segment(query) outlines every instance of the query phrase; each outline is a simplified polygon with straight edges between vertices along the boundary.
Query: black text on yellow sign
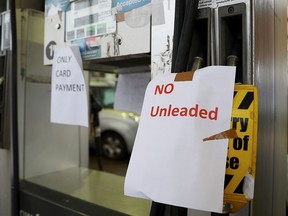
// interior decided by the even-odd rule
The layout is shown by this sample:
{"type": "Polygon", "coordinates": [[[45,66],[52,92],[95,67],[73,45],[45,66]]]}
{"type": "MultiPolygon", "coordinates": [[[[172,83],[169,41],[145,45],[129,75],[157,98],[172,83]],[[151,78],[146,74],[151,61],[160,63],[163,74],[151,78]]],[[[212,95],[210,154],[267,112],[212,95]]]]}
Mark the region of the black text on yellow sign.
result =
{"type": "Polygon", "coordinates": [[[224,199],[226,203],[230,203],[232,207],[231,212],[236,212],[252,199],[244,195],[243,186],[245,177],[249,174],[255,177],[256,161],[257,127],[258,129],[258,96],[256,87],[249,85],[236,85],[234,93],[233,107],[231,121],[231,128],[236,130],[238,137],[229,140],[228,155],[227,154],[226,167],[224,199]]]}

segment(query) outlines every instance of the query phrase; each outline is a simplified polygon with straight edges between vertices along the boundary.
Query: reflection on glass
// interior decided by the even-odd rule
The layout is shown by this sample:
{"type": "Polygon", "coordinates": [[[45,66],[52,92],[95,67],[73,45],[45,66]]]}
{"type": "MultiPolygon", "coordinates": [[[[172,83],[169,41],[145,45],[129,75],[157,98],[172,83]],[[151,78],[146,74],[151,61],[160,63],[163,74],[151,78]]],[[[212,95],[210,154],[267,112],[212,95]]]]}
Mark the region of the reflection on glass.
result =
{"type": "Polygon", "coordinates": [[[93,112],[93,108],[91,108],[91,125],[90,142],[90,168],[101,170],[124,176],[126,172],[130,154],[131,154],[138,127],[142,105],[146,88],[150,80],[150,72],[142,68],[139,71],[127,73],[127,69],[122,69],[121,73],[104,73],[96,72],[90,74],[90,94],[92,94],[94,102],[90,101],[91,105],[97,101],[101,104],[102,110],[97,113],[93,112]],[[95,125],[95,114],[99,119],[99,124],[98,129],[95,125]],[[99,134],[99,139],[95,138],[97,135],[97,130],[99,134]]]}
{"type": "MultiPolygon", "coordinates": [[[[91,117],[90,146],[90,163],[89,167],[93,169],[103,170],[105,171],[124,176],[128,165],[129,158],[129,154],[127,150],[127,134],[131,133],[126,128],[127,118],[124,111],[114,110],[114,104],[116,85],[117,78],[116,74],[104,73],[91,73],[90,80],[90,97],[93,101],[90,100],[91,105],[95,103],[96,100],[100,103],[102,107],[101,111],[97,112],[91,107],[90,113],[91,117]],[[95,124],[95,119],[99,118],[99,125],[95,124]]],[[[130,139],[130,144],[135,141],[130,139]]]]}

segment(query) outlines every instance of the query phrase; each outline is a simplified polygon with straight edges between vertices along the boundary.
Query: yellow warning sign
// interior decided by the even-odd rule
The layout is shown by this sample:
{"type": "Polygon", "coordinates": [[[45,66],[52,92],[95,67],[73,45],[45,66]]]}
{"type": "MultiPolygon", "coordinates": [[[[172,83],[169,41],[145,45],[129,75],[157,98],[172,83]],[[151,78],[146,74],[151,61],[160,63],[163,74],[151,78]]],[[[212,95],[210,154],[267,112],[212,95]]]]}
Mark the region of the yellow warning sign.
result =
{"type": "Polygon", "coordinates": [[[258,95],[256,86],[246,85],[236,85],[234,93],[233,107],[231,121],[231,129],[235,129],[237,133],[237,137],[229,140],[229,144],[226,165],[225,185],[224,196],[224,202],[231,204],[231,214],[236,212],[253,198],[253,192],[245,191],[244,185],[247,181],[250,187],[250,188],[254,189],[254,181],[250,181],[255,178],[256,160],[257,135],[258,121],[258,95]]]}

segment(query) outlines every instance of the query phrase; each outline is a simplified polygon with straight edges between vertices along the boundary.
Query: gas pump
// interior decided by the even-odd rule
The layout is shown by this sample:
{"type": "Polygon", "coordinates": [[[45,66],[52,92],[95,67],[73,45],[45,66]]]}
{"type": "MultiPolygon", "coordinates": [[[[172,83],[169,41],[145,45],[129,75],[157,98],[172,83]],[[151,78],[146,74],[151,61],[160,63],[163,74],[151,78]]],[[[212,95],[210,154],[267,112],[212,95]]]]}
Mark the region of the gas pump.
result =
{"type": "MultiPolygon", "coordinates": [[[[216,65],[223,65],[236,66],[237,69],[235,83],[250,84],[256,85],[260,91],[265,91],[266,86],[257,79],[265,80],[266,75],[262,74],[258,70],[263,67],[259,64],[255,64],[255,59],[259,59],[263,60],[260,53],[255,54],[255,41],[261,41],[262,46],[265,47],[259,33],[256,34],[257,24],[261,23],[265,26],[264,22],[260,18],[262,13],[263,5],[270,1],[260,2],[246,0],[224,1],[203,1],[199,0],[198,11],[195,23],[190,25],[189,28],[193,28],[193,33],[190,52],[189,63],[187,68],[183,67],[175,72],[181,72],[187,70],[194,70],[203,66],[216,65]],[[194,68],[193,61],[196,63],[194,68]],[[199,46],[201,51],[199,53],[199,46]]],[[[176,59],[174,51],[179,52],[178,40],[180,39],[181,29],[185,21],[179,21],[179,19],[184,19],[185,3],[179,3],[179,1],[175,1],[176,6],[175,13],[173,56],[172,63],[176,59]],[[183,8],[177,8],[177,5],[183,8]]],[[[251,202],[244,196],[239,200],[243,209],[236,203],[228,204],[232,200],[223,203],[223,215],[235,214],[238,215],[247,215],[252,213],[251,202]],[[243,208],[242,198],[248,204],[243,208]],[[231,211],[231,207],[234,207],[234,211],[231,211]]],[[[186,215],[186,211],[181,208],[173,211],[173,207],[161,204],[153,203],[151,212],[155,215],[186,215]]],[[[229,190],[229,183],[232,177],[229,170],[225,180],[225,196],[232,198],[227,194],[232,193],[232,196],[243,194],[243,182],[240,178],[235,188],[229,190]]],[[[233,170],[239,165],[239,161],[237,157],[227,158],[227,171],[231,165],[233,170]]],[[[254,142],[254,158],[249,159],[250,163],[255,165],[256,157],[256,145],[254,142]]],[[[188,215],[211,215],[191,210],[188,215]]],[[[229,145],[229,151],[234,152],[236,145],[236,140],[234,140],[234,147],[229,145]]],[[[255,167],[250,170],[247,168],[247,173],[254,171],[253,177],[256,176],[255,167]]],[[[186,47],[182,47],[186,52],[191,43],[186,41],[186,47]]],[[[269,107],[268,103],[261,103],[263,107],[269,107]]],[[[262,153],[262,147],[257,147],[258,152],[260,148],[260,158],[262,153]]],[[[260,166],[260,173],[267,169],[260,166]]],[[[278,4],[284,6],[284,2],[279,1],[278,4]]],[[[285,17],[284,13],[281,13],[283,21],[285,17]]],[[[285,78],[282,70],[281,75],[284,80],[285,78]]],[[[282,160],[285,155],[279,152],[281,155],[282,160]]],[[[152,73],[157,74],[152,67],[152,73]]],[[[272,155],[266,155],[270,160],[272,155]]],[[[285,184],[283,178],[281,178],[282,184],[285,184]]],[[[178,60],[173,64],[180,64],[178,60]]],[[[222,215],[215,213],[210,213],[213,215],[222,215]]],[[[190,9],[190,13],[196,12],[190,9]]],[[[186,58],[184,54],[180,57],[186,58]]],[[[248,93],[252,96],[255,93],[248,93]]],[[[285,47],[285,42],[281,44],[285,47]]],[[[248,145],[253,145],[250,141],[248,145]]],[[[235,95],[238,91],[239,90],[235,90],[235,95]]],[[[257,133],[255,137],[257,142],[257,133]]],[[[186,5],[186,9],[190,6],[186,5]]],[[[286,28],[283,24],[282,28],[286,28]]],[[[272,60],[275,57],[271,56],[272,60]]],[[[280,145],[285,145],[285,142],[280,145]]],[[[277,169],[282,169],[278,166],[277,169]]],[[[262,179],[257,181],[262,182],[262,179]]],[[[235,122],[231,124],[235,125],[235,122]]]]}
{"type": "MultiPolygon", "coordinates": [[[[286,42],[282,37],[283,21],[286,16],[281,9],[287,7],[287,3],[281,0],[265,0],[261,1],[245,0],[233,0],[229,1],[219,0],[199,0],[198,10],[193,10],[193,33],[190,37],[191,44],[183,44],[176,49],[187,49],[185,56],[187,64],[178,71],[192,70],[211,65],[232,65],[237,66],[237,73],[236,82],[256,85],[259,89],[259,94],[266,99],[259,102],[260,124],[259,132],[261,144],[258,148],[260,165],[257,169],[257,176],[255,205],[245,206],[236,215],[247,215],[253,211],[259,216],[271,211],[276,215],[282,215],[283,189],[286,183],[281,174],[285,165],[283,158],[287,142],[287,124],[279,121],[287,118],[287,99],[283,94],[286,89],[285,75],[286,63],[280,57],[285,54],[286,42]],[[267,27],[268,33],[262,39],[260,34],[265,29],[267,20],[267,27]],[[279,198],[279,204],[273,201],[279,198]],[[276,37],[281,39],[276,44],[276,37]]],[[[90,1],[46,0],[45,22],[44,65],[51,65],[55,46],[70,45],[79,45],[84,61],[84,68],[89,70],[110,65],[114,66],[155,63],[160,59],[164,71],[171,66],[171,48],[173,34],[160,30],[165,36],[165,48],[155,55],[153,40],[156,40],[156,27],[150,21],[151,12],[148,6],[151,1],[140,1],[144,3],[138,7],[125,9],[123,1],[90,1]],[[112,8],[111,13],[108,9],[102,15],[94,12],[100,8],[112,8]],[[120,2],[118,6],[111,3],[120,2]],[[100,17],[104,23],[99,23],[100,17]],[[104,2],[109,4],[99,5],[104,2]]],[[[51,210],[50,214],[67,213],[67,209],[88,214],[98,213],[108,215],[123,215],[119,212],[123,204],[117,209],[95,205],[85,201],[86,197],[75,198],[74,194],[83,195],[77,188],[83,181],[87,181],[87,176],[97,180],[97,175],[89,170],[85,169],[79,169],[79,144],[74,144],[83,138],[79,128],[70,128],[66,131],[69,136],[63,136],[62,127],[49,127],[58,137],[67,139],[64,143],[71,138],[72,148],[62,149],[66,154],[59,154],[59,149],[41,142],[32,142],[25,151],[27,160],[30,165],[25,167],[27,172],[21,188],[21,214],[37,214],[51,210]],[[56,186],[52,192],[49,188],[52,183],[46,180],[42,168],[33,162],[34,158],[42,162],[50,159],[48,169],[53,171],[48,180],[56,179],[56,186]],[[63,176],[69,183],[73,178],[80,181],[72,184],[73,190],[67,187],[59,187],[59,181],[63,176]],[[63,165],[65,169],[71,167],[76,168],[61,173],[63,167],[57,166],[57,160],[68,157],[68,162],[63,165]],[[30,154],[36,149],[42,151],[41,147],[49,150],[36,155],[30,154]],[[67,190],[62,193],[55,191],[60,189],[67,190]],[[55,158],[47,157],[51,153],[55,158]],[[67,151],[74,151],[70,156],[67,151]],[[45,184],[38,186],[41,181],[45,184]]],[[[28,98],[25,104],[26,125],[28,134],[25,138],[34,138],[33,133],[39,129],[33,120],[36,116],[39,121],[47,123],[47,110],[40,110],[30,105],[40,101],[41,105],[48,109],[49,105],[43,96],[49,92],[49,71],[41,69],[27,73],[25,88],[25,94],[28,98]]],[[[170,209],[172,214],[181,215],[216,215],[216,213],[199,212],[182,208],[170,209]]],[[[165,11],[171,13],[175,4],[181,1],[163,0],[165,4],[165,11]]],[[[244,149],[249,139],[244,137],[242,141],[238,140],[235,145],[236,150],[244,149]]],[[[222,213],[227,215],[231,213],[231,205],[224,202],[225,208],[222,213]]],[[[236,157],[228,160],[229,166],[235,168],[238,164],[236,157]]],[[[0,66],[5,65],[5,53],[0,53],[0,66]]],[[[165,207],[155,208],[156,215],[163,214],[165,207]]],[[[130,206],[142,206],[143,203],[129,200],[130,206]]],[[[5,74],[0,72],[0,84],[5,82],[5,74]]],[[[0,119],[3,126],[3,110],[0,103],[0,119]]],[[[119,181],[114,179],[110,184],[119,186],[119,181]]],[[[98,186],[96,195],[105,193],[98,186]]],[[[234,124],[241,124],[239,119],[236,115],[234,124]]],[[[144,212],[149,205],[145,205],[139,212],[144,212]]],[[[118,200],[122,200],[123,196],[114,195],[118,200]]],[[[0,90],[1,96],[5,93],[1,85],[0,90]]],[[[164,24],[172,26],[167,18],[164,24]]],[[[0,136],[4,134],[2,125],[0,132],[0,136]]],[[[152,74],[157,73],[152,66],[152,74]]],[[[172,49],[176,50],[174,42],[172,49]]],[[[242,123],[245,127],[245,118],[242,123]]],[[[92,190],[85,188],[86,192],[92,190]]],[[[33,16],[38,13],[32,12],[33,16]]],[[[96,198],[101,201],[101,197],[96,198]]]]}

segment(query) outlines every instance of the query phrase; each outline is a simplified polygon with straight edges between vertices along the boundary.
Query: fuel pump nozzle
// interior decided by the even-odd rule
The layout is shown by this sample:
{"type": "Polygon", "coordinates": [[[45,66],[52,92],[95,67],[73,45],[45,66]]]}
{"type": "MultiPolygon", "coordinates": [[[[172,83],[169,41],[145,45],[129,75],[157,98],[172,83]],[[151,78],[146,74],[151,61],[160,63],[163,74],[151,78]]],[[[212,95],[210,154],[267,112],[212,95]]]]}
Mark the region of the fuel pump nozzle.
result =
{"type": "Polygon", "coordinates": [[[0,77],[0,87],[4,81],[4,77],[0,77]]]}
{"type": "Polygon", "coordinates": [[[238,83],[242,83],[243,81],[243,77],[242,72],[243,74],[242,59],[242,42],[241,37],[238,37],[235,41],[234,45],[233,43],[233,49],[232,47],[231,53],[226,59],[226,65],[229,66],[236,66],[236,73],[235,82],[238,83]]]}
{"type": "Polygon", "coordinates": [[[226,65],[229,66],[237,66],[239,62],[239,57],[237,57],[241,55],[241,40],[238,38],[234,44],[233,48],[230,55],[227,57],[226,61],[226,65]]]}
{"type": "Polygon", "coordinates": [[[203,67],[204,63],[204,59],[200,56],[195,56],[194,59],[193,64],[191,70],[194,71],[203,67]]]}
{"type": "Polygon", "coordinates": [[[201,46],[199,50],[197,55],[193,58],[193,61],[188,63],[187,70],[190,71],[196,71],[198,69],[202,68],[204,66],[205,60],[204,62],[205,56],[206,47],[205,46],[201,46]]]}

